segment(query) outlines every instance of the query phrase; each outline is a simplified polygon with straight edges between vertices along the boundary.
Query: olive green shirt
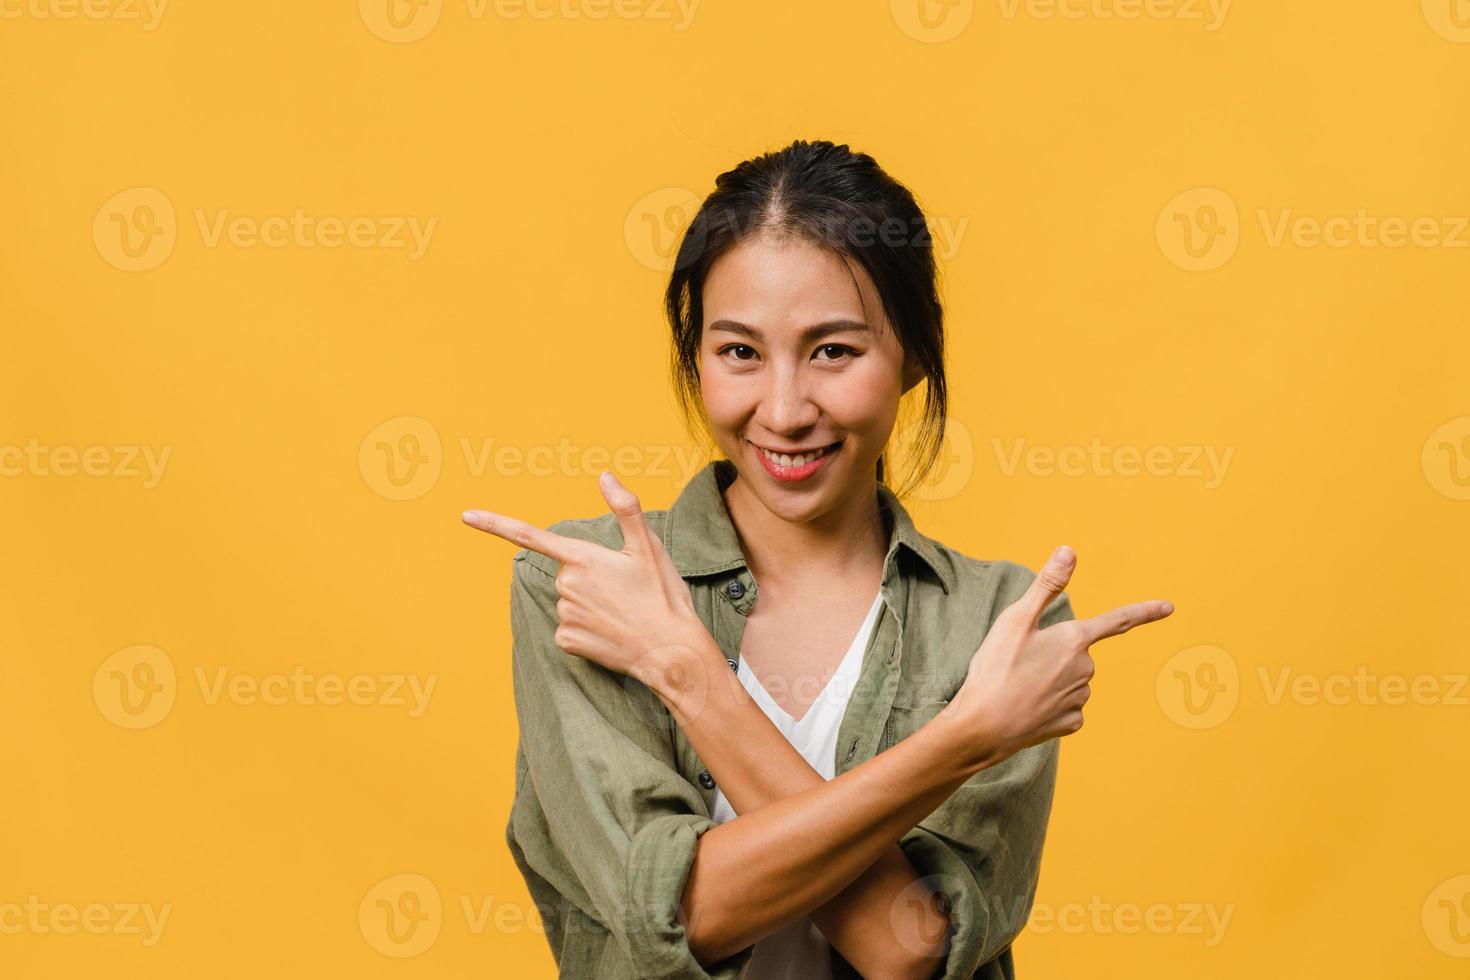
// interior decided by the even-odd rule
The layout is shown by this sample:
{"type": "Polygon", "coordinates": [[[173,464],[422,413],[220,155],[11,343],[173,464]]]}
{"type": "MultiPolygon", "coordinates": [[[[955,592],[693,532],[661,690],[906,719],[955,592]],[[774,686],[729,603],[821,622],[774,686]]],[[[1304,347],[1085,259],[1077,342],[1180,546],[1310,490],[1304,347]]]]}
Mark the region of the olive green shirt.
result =
{"type": "MultiPolygon", "coordinates": [[[[561,978],[734,978],[751,955],[751,946],[706,969],[691,955],[678,909],[700,835],[717,825],[710,817],[716,783],[660,700],[642,684],[556,647],[557,561],[524,548],[514,555],[511,590],[513,694],[520,724],[514,799],[505,838],[539,910],[561,978]]],[[[889,535],[881,588],[883,604],[840,727],[835,762],[837,776],[904,739],[933,717],[959,689],[979,645],[999,612],[1022,595],[1036,573],[1018,563],[971,559],[920,533],[890,488],[876,484],[889,535]]],[[[946,902],[951,922],[949,953],[933,974],[947,979],[1014,977],[1011,945],[1030,913],[1056,774],[1058,741],[1028,747],[974,776],[897,841],[920,877],[946,902]]],[[[720,493],[736,476],[732,462],[718,458],[693,477],[670,508],[645,514],[691,591],[696,611],[733,667],[737,667],[743,628],[759,594],[720,493]]],[[[615,514],[560,521],[550,531],[620,549],[624,542],[615,514]]],[[[1065,592],[1047,606],[1042,626],[1074,616],[1065,592]]],[[[830,949],[833,976],[859,976],[834,947],[830,949]]]]}

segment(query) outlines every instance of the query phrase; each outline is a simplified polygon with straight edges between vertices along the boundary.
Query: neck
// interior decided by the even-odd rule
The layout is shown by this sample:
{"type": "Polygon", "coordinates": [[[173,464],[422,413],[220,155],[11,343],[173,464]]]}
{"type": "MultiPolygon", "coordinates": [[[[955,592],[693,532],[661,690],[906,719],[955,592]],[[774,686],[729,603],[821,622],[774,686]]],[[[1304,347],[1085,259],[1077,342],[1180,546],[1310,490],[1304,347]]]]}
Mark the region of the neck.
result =
{"type": "Polygon", "coordinates": [[[750,489],[739,475],[721,492],[753,577],[767,587],[784,583],[857,576],[867,573],[880,579],[891,532],[888,516],[880,509],[876,479],[860,492],[850,495],[831,510],[808,522],[791,522],[771,512],[750,489]]]}

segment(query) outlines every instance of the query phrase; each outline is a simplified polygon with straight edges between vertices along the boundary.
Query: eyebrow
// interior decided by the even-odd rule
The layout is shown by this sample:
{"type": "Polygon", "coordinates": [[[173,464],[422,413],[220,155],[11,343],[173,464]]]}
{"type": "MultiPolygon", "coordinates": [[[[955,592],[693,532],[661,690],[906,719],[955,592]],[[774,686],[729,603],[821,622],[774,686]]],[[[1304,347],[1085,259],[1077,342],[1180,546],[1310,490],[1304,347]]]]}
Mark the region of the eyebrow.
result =
{"type": "MultiPolygon", "coordinates": [[[[808,326],[802,330],[798,339],[803,344],[808,344],[828,334],[846,331],[872,333],[872,327],[865,322],[841,319],[808,326]]],[[[758,339],[762,336],[759,330],[751,326],[733,320],[719,320],[709,324],[709,332],[720,331],[758,339]]]]}

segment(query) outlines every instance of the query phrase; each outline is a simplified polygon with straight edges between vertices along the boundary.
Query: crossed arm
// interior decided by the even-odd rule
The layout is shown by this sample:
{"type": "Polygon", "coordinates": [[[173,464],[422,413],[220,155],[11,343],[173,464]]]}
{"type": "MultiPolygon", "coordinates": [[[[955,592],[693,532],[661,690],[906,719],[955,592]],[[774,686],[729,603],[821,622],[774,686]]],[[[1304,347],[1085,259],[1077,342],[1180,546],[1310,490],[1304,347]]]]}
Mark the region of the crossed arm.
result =
{"type": "Polygon", "coordinates": [[[683,898],[691,952],[703,965],[710,966],[807,914],[825,937],[864,977],[931,977],[947,952],[948,916],[927,900],[930,893],[896,841],[946,797],[972,770],[953,764],[959,755],[937,737],[910,746],[908,740],[881,756],[883,765],[829,782],[813,769],[748,695],[712,642],[709,648],[692,652],[672,681],[652,677],[652,684],[739,816],[701,836],[683,898]],[[893,915],[901,901],[914,898],[929,912],[924,918],[893,915]]]}

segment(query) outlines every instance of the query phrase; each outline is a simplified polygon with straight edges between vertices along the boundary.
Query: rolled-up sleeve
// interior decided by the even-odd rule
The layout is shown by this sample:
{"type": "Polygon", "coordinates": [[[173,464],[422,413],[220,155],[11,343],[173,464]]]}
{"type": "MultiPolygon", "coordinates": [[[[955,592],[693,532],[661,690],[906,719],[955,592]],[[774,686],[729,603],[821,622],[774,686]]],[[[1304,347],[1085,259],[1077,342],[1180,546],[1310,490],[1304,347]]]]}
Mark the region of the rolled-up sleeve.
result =
{"type": "MultiPolygon", "coordinates": [[[[1038,881],[1042,849],[1055,786],[1059,741],[1055,738],[1021,750],[970,778],[942,804],[898,841],[920,878],[939,895],[949,914],[951,935],[947,959],[933,974],[946,980],[966,980],[1005,951],[1020,932],[1030,913],[1038,881]]],[[[1062,593],[1044,610],[1040,626],[1075,618],[1067,595],[1062,593]]],[[[1018,596],[1029,579],[1008,588],[1018,596]]]]}
{"type": "Polygon", "coordinates": [[[518,841],[536,870],[555,883],[562,895],[608,931],[641,977],[733,980],[751,954],[750,947],[706,969],[691,954],[679,908],[700,835],[715,826],[699,793],[676,769],[670,716],[658,698],[641,683],[561,650],[555,643],[557,591],[554,574],[533,563],[522,550],[514,559],[510,594],[513,689],[527,771],[526,782],[544,821],[544,840],[518,841]]]}

